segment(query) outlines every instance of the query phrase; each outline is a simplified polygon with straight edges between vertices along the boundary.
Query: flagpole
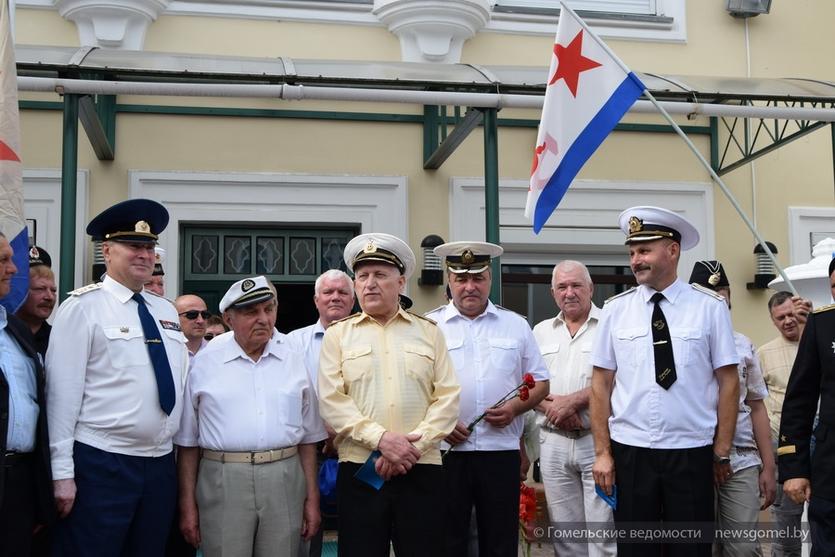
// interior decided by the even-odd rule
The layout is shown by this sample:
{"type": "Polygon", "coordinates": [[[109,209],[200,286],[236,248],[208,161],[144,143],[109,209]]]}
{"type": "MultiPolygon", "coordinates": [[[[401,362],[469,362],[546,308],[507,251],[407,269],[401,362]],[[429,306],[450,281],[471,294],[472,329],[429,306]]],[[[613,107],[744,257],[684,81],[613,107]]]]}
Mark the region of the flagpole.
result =
{"type": "MultiPolygon", "coordinates": [[[[728,200],[748,227],[788,287],[794,295],[798,295],[797,291],[765,241],[760,235],[753,224],[727,186],[688,137],[670,115],[658,102],[650,92],[644,87],[643,93],[679,135],[708,172],[714,181],[720,188],[728,200]]],[[[610,48],[591,31],[585,23],[574,11],[561,1],[560,9],[571,14],[583,28],[608,55],[612,57],[625,73],[631,74],[631,71],[610,48]]]]}

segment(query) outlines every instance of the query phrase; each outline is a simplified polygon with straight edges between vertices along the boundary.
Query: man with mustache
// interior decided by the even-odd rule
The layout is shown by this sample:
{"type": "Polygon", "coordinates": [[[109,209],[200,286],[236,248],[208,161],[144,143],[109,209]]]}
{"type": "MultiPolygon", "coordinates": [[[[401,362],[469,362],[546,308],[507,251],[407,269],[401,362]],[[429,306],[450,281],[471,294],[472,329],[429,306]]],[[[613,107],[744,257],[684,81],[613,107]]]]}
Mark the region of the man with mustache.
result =
{"type": "Polygon", "coordinates": [[[319,415],[315,393],[306,370],[302,353],[280,333],[275,330],[277,303],[275,292],[263,275],[236,281],[221,300],[219,308],[234,334],[225,341],[213,341],[197,354],[188,377],[181,428],[177,434],[181,529],[186,540],[208,557],[248,555],[259,557],[276,554],[297,555],[302,537],[308,539],[316,533],[320,525],[319,495],[316,473],[316,443],[327,437],[319,415]]]}
{"type": "Polygon", "coordinates": [[[52,327],[47,321],[55,306],[57,299],[57,291],[54,274],[51,268],[51,258],[44,248],[33,246],[29,252],[29,291],[26,299],[21,307],[17,310],[16,315],[29,326],[35,340],[35,347],[42,357],[45,357],[46,352],[52,327]]]}
{"type": "MultiPolygon", "coordinates": [[[[670,210],[646,206],[629,208],[618,217],[629,248],[630,264],[639,286],[610,299],[605,303],[592,352],[593,373],[592,382],[591,417],[596,456],[593,468],[594,481],[607,495],[618,497],[614,513],[615,523],[641,522],[652,523],[665,522],[712,523],[714,519],[713,483],[722,484],[730,475],[730,453],[737,413],[738,390],[737,356],[728,308],[721,296],[698,285],[688,285],[676,276],[681,252],[698,244],[699,234],[690,222],[670,210]]],[[[711,543],[680,543],[667,547],[658,540],[644,540],[637,544],[619,540],[618,556],[690,555],[711,556],[711,543]]]]}
{"type": "Polygon", "coordinates": [[[524,413],[536,406],[548,393],[548,372],[528,323],[522,316],[493,304],[489,299],[492,281],[491,259],[502,254],[503,248],[492,243],[459,241],[434,247],[435,254],[444,259],[453,300],[427,314],[443,331],[461,388],[461,408],[455,429],[446,437],[444,447],[453,447],[444,457],[448,496],[446,504],[446,556],[466,555],[473,507],[477,523],[479,556],[515,557],[518,551],[519,515],[520,439],[523,431],[524,413]],[[515,397],[504,404],[494,408],[495,403],[521,383],[524,374],[531,374],[536,381],[527,401],[515,397]],[[467,426],[483,412],[486,417],[471,429],[467,426]]]}

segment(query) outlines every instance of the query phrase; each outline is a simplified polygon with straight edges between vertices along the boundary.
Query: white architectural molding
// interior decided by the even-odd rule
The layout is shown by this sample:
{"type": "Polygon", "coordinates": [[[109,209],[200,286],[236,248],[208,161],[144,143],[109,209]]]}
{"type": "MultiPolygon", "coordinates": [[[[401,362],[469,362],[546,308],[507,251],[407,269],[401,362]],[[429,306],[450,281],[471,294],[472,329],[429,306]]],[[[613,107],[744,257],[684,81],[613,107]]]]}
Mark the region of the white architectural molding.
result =
{"type": "MultiPolygon", "coordinates": [[[[401,238],[408,238],[408,202],[407,179],[401,176],[345,176],[273,173],[199,172],[162,172],[129,170],[129,198],[152,198],[166,206],[170,215],[169,225],[160,237],[159,245],[166,250],[170,261],[179,261],[181,241],[180,235],[181,223],[283,224],[296,223],[309,225],[343,223],[360,225],[361,232],[386,232],[401,238]]],[[[166,267],[166,292],[176,293],[180,284],[180,265],[173,264],[166,267]]]]}
{"type": "Polygon", "coordinates": [[[373,12],[388,29],[399,38],[401,46],[401,57],[403,61],[414,62],[457,63],[461,61],[461,53],[464,42],[481,30],[490,19],[491,5],[490,0],[375,0],[373,12]]]}
{"type": "MultiPolygon", "coordinates": [[[[835,238],[835,207],[788,207],[788,225],[789,257],[790,265],[797,265],[806,263],[810,260],[813,246],[821,239],[819,236],[827,236],[835,238]]],[[[778,251],[783,248],[777,244],[778,251]]]]}
{"type": "MultiPolygon", "coordinates": [[[[575,180],[559,206],[538,235],[534,234],[529,220],[523,215],[529,182],[521,180],[501,180],[500,185],[500,241],[505,250],[501,261],[506,264],[553,265],[556,257],[581,256],[584,262],[591,265],[628,265],[628,255],[624,245],[624,236],[617,225],[617,216],[626,208],[639,205],[658,205],[680,213],[693,223],[702,236],[695,248],[682,253],[680,269],[690,269],[697,260],[714,259],[715,249],[713,210],[713,191],[710,184],[689,182],[640,182],[575,180]]],[[[483,178],[451,178],[450,189],[450,241],[465,240],[483,240],[485,236],[485,202],[483,178]]]]}
{"type": "MultiPolygon", "coordinates": [[[[52,268],[58,284],[60,277],[61,190],[61,169],[29,169],[23,168],[24,211],[26,219],[35,221],[37,228],[35,242],[49,253],[52,259],[52,268]]],[[[80,169],[77,173],[76,217],[76,232],[75,236],[76,254],[73,274],[76,287],[83,285],[90,278],[87,272],[89,268],[89,239],[85,232],[85,228],[88,221],[88,171],[80,169]]]]}
{"type": "MultiPolygon", "coordinates": [[[[672,18],[672,22],[654,22],[643,19],[617,18],[607,18],[601,14],[601,17],[587,18],[585,22],[595,33],[604,38],[662,42],[685,43],[687,39],[686,14],[685,0],[657,0],[657,15],[672,18]]],[[[490,21],[485,27],[485,31],[493,32],[538,35],[555,35],[558,21],[558,17],[530,12],[499,12],[492,13],[490,21]]]]}
{"type": "MultiPolygon", "coordinates": [[[[334,2],[325,0],[169,0],[165,15],[190,15],[229,18],[260,19],[302,22],[378,26],[383,25],[373,11],[373,5],[369,2],[334,2]]],[[[672,17],[672,23],[623,18],[600,18],[588,19],[586,23],[597,33],[604,38],[686,43],[686,19],[685,0],[662,0],[658,15],[672,17]]],[[[486,32],[552,36],[556,33],[557,17],[533,13],[514,13],[491,11],[489,20],[481,29],[486,32]]],[[[53,9],[63,0],[16,0],[16,6],[24,8],[53,9]]],[[[493,0],[485,0],[489,5],[493,0]]]]}
{"type": "Polygon", "coordinates": [[[78,29],[80,44],[84,46],[95,46],[136,50],[142,50],[148,26],[167,8],[168,0],[119,0],[105,2],[101,0],[55,0],[55,5],[60,15],[66,19],[75,23],[78,29]]]}

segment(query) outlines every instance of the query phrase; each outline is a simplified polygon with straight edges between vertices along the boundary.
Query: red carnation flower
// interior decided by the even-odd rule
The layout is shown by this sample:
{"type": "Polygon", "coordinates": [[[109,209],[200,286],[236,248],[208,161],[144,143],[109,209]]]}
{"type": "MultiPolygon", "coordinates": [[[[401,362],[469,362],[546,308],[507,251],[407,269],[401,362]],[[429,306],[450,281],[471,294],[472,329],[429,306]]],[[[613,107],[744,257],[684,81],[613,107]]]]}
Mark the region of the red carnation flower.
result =
{"type": "Polygon", "coordinates": [[[525,386],[529,389],[533,389],[535,386],[535,380],[531,373],[525,373],[523,376],[523,382],[525,386]]]}

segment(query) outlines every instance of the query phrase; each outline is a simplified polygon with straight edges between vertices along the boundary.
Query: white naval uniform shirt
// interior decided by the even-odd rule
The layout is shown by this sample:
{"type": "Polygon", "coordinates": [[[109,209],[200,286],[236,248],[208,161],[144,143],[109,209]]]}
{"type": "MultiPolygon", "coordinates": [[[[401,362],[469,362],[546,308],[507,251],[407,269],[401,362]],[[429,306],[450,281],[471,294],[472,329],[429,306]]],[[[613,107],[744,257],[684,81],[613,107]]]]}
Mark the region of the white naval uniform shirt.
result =
{"type": "Polygon", "coordinates": [[[640,447],[670,449],[703,447],[712,444],[717,421],[718,383],[713,370],[729,365],[737,365],[738,361],[728,307],[724,301],[700,291],[678,279],[662,292],[665,298],[660,305],[668,325],[672,340],[677,380],[667,391],[655,381],[653,341],[650,324],[654,304],[649,300],[655,291],[643,285],[612,299],[604,306],[592,354],[592,365],[617,372],[611,398],[610,436],[615,442],[640,447]]]}
{"type": "Polygon", "coordinates": [[[79,289],[60,305],[55,317],[46,360],[49,435],[54,479],[74,478],[73,443],[78,441],[105,451],[133,456],[154,457],[163,456],[172,450],[171,440],[179,425],[182,408],[182,392],[188,368],[188,354],[175,307],[168,300],[143,290],[142,294],[148,309],[155,320],[167,354],[175,386],[176,403],[169,416],[160,407],[157,384],[138,314],[137,302],[131,299],[133,291],[106,275],[102,283],[79,289]]]}
{"type": "Polygon", "coordinates": [[[317,320],[317,322],[311,325],[291,331],[287,336],[292,343],[293,341],[304,354],[306,364],[310,379],[315,391],[318,397],[318,378],[319,358],[325,332],[325,328],[322,326],[321,321],[317,320]]]}
{"type": "MultiPolygon", "coordinates": [[[[590,358],[601,310],[593,303],[587,319],[572,338],[563,319],[562,311],[554,318],[542,321],[534,327],[533,333],[550,373],[550,394],[567,395],[584,389],[591,386],[592,368],[590,358]]],[[[578,415],[582,421],[584,430],[590,428],[589,408],[583,408],[578,415]]],[[[541,426],[546,425],[544,414],[537,413],[537,423],[541,426]]]]}
{"type": "Polygon", "coordinates": [[[223,338],[219,343],[213,340],[197,354],[187,381],[184,407],[180,429],[174,439],[176,445],[223,451],[261,451],[317,442],[328,437],[318,413],[318,402],[308,376],[303,355],[282,333],[274,332],[258,361],[253,361],[232,337],[223,338]]]}
{"type": "MultiPolygon", "coordinates": [[[[425,315],[436,322],[444,334],[449,352],[461,387],[459,421],[466,425],[514,388],[520,384],[525,373],[531,373],[537,381],[548,380],[549,375],[529,325],[525,319],[516,313],[497,306],[489,301],[485,312],[473,319],[462,316],[452,302],[425,315]]],[[[495,428],[482,419],[466,441],[456,446],[455,451],[485,451],[518,450],[524,423],[524,415],[515,418],[511,424],[504,428],[495,428]]],[[[442,443],[444,449],[449,445],[442,443]]]]}

